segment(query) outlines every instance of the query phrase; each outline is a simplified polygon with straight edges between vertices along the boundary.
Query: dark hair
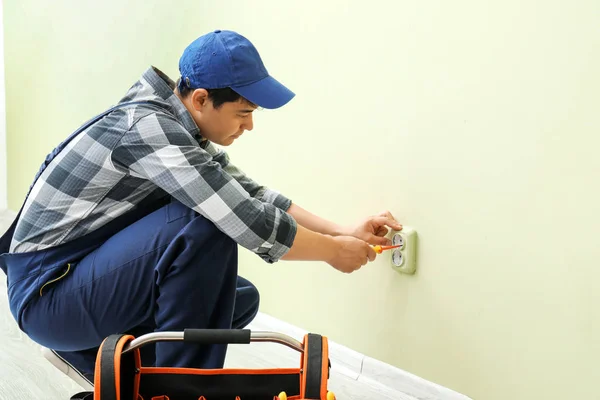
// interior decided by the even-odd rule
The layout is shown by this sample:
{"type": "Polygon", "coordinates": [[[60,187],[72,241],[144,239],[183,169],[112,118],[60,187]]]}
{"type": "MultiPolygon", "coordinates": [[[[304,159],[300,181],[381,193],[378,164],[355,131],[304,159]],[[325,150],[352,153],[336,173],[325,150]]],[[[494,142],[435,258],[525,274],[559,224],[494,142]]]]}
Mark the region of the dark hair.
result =
{"type": "MultiPolygon", "coordinates": [[[[227,87],[228,88],[210,89],[206,89],[209,95],[209,98],[212,102],[214,108],[218,108],[225,103],[230,102],[236,102],[241,99],[251,104],[253,104],[244,98],[239,94],[231,89],[227,87]]],[[[179,78],[176,84],[182,97],[184,98],[191,94],[195,90],[181,84],[181,78],[179,78]]]]}

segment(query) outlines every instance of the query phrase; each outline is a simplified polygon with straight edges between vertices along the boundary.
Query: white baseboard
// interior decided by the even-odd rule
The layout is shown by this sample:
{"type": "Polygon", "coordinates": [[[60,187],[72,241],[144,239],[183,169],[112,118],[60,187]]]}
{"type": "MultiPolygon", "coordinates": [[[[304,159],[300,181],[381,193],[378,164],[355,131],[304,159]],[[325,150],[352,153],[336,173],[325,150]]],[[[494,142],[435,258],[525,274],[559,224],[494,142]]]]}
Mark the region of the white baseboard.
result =
{"type": "MultiPolygon", "coordinates": [[[[396,392],[399,399],[410,397],[421,400],[472,400],[466,396],[439,385],[431,382],[390,365],[366,356],[353,350],[329,340],[329,350],[332,367],[336,372],[346,376],[351,379],[373,387],[378,386],[387,393],[396,392]]],[[[301,341],[307,331],[260,312],[248,328],[255,330],[272,331],[282,333],[301,341]]]]}

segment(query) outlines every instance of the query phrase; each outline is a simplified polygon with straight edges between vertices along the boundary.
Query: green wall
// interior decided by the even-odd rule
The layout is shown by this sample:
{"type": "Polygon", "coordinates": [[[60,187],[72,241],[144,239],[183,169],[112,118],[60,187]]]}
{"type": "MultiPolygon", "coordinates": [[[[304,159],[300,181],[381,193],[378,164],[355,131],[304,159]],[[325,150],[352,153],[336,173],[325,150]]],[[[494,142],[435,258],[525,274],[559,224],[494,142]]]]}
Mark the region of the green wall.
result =
{"type": "Polygon", "coordinates": [[[25,0],[5,2],[9,207],[17,209],[43,156],[82,122],[116,101],[151,63],[176,77],[179,54],[191,40],[212,29],[236,29],[254,41],[272,74],[295,90],[298,98],[281,110],[258,112],[254,130],[229,149],[233,160],[254,178],[284,192],[305,208],[344,224],[387,209],[419,233],[418,274],[404,277],[392,271],[385,255],[356,274],[345,276],[320,263],[281,263],[271,266],[244,250],[241,255],[241,272],[261,288],[263,311],[307,329],[323,333],[338,342],[477,399],[587,399],[599,397],[600,311],[598,225],[599,183],[600,3],[596,0],[572,2],[509,1],[499,2],[452,1],[240,2],[159,1],[47,2],[25,0]]]}

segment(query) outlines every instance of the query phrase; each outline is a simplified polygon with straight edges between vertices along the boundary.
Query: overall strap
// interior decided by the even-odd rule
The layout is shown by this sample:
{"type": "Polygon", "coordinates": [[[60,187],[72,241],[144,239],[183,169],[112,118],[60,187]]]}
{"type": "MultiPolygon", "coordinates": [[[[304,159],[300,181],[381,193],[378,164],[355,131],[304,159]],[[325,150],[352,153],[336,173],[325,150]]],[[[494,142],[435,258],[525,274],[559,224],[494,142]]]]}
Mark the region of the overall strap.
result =
{"type": "MultiPolygon", "coordinates": [[[[35,184],[43,172],[56,156],[79,134],[103,118],[114,110],[130,106],[144,104],[153,106],[153,104],[147,101],[133,101],[116,105],[89,120],[81,126],[54,149],[46,157],[35,176],[33,182],[30,186],[22,206],[10,227],[0,239],[0,255],[8,253],[15,229],[28,197],[35,184]]],[[[0,262],[0,267],[6,274],[6,267],[0,262]]]]}

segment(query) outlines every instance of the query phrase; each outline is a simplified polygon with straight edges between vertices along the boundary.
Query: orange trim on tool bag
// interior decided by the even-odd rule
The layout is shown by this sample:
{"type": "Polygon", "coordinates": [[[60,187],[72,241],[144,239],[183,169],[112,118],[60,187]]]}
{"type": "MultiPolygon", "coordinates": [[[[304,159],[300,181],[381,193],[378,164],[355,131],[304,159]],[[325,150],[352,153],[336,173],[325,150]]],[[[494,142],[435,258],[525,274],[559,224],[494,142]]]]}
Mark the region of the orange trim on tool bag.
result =
{"type": "MultiPolygon", "coordinates": [[[[111,382],[115,389],[116,400],[120,400],[121,389],[120,380],[120,369],[121,353],[125,344],[134,338],[132,335],[125,335],[120,337],[112,354],[112,360],[114,368],[114,382],[111,382]]],[[[110,336],[103,340],[98,350],[95,367],[94,380],[94,399],[101,400],[102,373],[101,375],[102,367],[102,362],[110,362],[106,359],[103,360],[103,351],[107,340],[112,337],[110,336]]]]}
{"type": "Polygon", "coordinates": [[[323,357],[322,362],[321,387],[321,399],[327,399],[327,393],[329,370],[329,362],[328,345],[328,341],[326,337],[322,337],[322,353],[323,357]]]}
{"type": "Polygon", "coordinates": [[[95,362],[94,385],[94,399],[101,399],[100,387],[101,377],[101,359],[102,349],[106,340],[107,339],[104,339],[99,347],[97,354],[96,363],[95,362]]]}
{"type": "Polygon", "coordinates": [[[115,348],[114,356],[115,370],[115,377],[116,393],[117,399],[115,400],[120,400],[121,390],[121,383],[120,381],[121,373],[120,369],[121,365],[121,357],[123,348],[129,341],[134,339],[134,337],[130,335],[126,335],[121,337],[118,342],[115,348]]]}
{"type": "Polygon", "coordinates": [[[121,389],[120,374],[121,354],[121,350],[117,351],[118,347],[121,342],[120,338],[115,347],[115,351],[113,355],[113,359],[115,375],[116,400],[120,400],[121,389]]]}
{"type": "Polygon", "coordinates": [[[205,369],[207,370],[180,368],[154,367],[141,367],[140,374],[172,374],[205,375],[276,375],[299,374],[300,370],[295,368],[271,369],[205,369]]]}
{"type": "Polygon", "coordinates": [[[304,337],[303,344],[304,348],[301,369],[302,367],[302,371],[300,385],[300,397],[304,400],[306,393],[306,385],[307,375],[306,370],[308,363],[308,333],[304,337]]]}
{"type": "Polygon", "coordinates": [[[134,373],[134,394],[136,394],[142,399],[140,400],[144,400],[140,394],[139,393],[139,389],[140,385],[141,375],[139,372],[141,368],[141,354],[139,349],[135,349],[134,352],[134,365],[136,369],[134,373]]]}
{"type": "Polygon", "coordinates": [[[327,338],[321,335],[313,334],[305,334],[304,341],[304,351],[302,364],[301,385],[301,399],[309,399],[308,395],[315,397],[317,396],[321,399],[327,399],[327,389],[329,377],[329,361],[328,342],[327,338]],[[314,384],[313,379],[317,373],[320,375],[319,385],[318,389],[312,385],[310,390],[308,390],[308,383],[314,384]],[[311,351],[312,345],[320,347],[321,359],[316,359],[316,352],[311,351]],[[315,341],[320,339],[320,344],[315,341]],[[308,382],[310,378],[312,382],[308,382]],[[316,393],[314,389],[318,390],[316,393]]]}

